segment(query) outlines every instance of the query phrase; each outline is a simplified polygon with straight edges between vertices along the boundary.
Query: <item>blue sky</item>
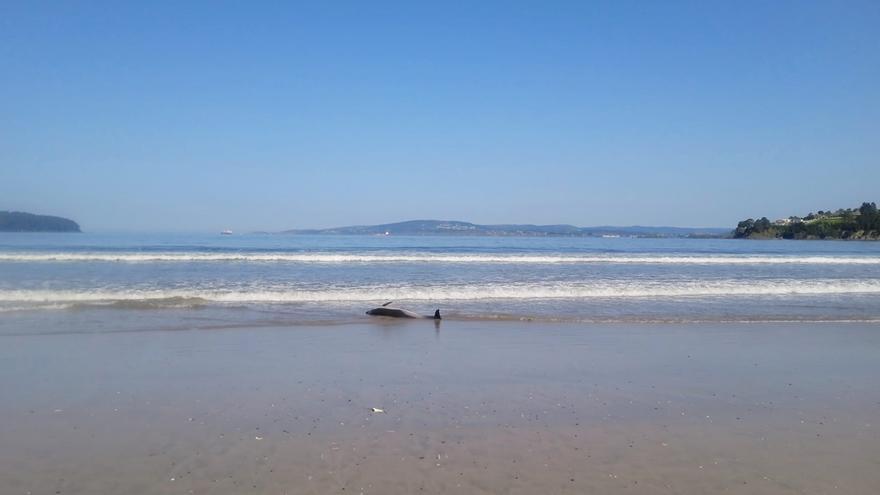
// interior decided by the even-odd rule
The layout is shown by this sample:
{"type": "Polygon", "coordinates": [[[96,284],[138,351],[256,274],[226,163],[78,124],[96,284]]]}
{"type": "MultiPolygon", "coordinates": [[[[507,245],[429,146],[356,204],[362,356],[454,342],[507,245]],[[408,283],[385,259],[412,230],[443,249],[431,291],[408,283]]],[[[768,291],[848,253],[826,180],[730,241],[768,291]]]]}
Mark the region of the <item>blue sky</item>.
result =
{"type": "Polygon", "coordinates": [[[70,216],[89,230],[269,230],[383,222],[417,218],[455,219],[486,223],[646,224],[688,226],[728,226],[745,217],[765,214],[774,218],[880,199],[880,2],[624,2],[316,2],[298,5],[291,2],[5,2],[0,12],[0,208],[70,216]]]}

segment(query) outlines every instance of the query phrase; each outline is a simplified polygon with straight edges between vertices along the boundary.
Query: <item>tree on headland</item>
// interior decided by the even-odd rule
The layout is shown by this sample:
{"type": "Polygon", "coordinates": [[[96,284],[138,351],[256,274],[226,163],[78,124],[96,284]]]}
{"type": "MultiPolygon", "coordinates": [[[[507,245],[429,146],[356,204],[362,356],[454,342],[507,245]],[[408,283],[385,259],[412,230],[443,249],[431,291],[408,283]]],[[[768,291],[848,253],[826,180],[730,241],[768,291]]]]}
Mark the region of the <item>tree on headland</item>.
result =
{"type": "Polygon", "coordinates": [[[753,231],[755,222],[754,219],[748,218],[750,219],[744,220],[739,222],[734,232],[734,237],[741,238],[749,237],[753,231]]]}
{"type": "Polygon", "coordinates": [[[754,227],[754,231],[757,233],[761,233],[766,232],[770,229],[772,225],[770,221],[767,217],[763,217],[756,221],[754,227]]]}
{"type": "Polygon", "coordinates": [[[880,229],[880,215],[878,215],[878,210],[876,205],[873,201],[872,203],[864,202],[859,209],[859,215],[857,221],[859,227],[863,230],[871,230],[880,229]]]}

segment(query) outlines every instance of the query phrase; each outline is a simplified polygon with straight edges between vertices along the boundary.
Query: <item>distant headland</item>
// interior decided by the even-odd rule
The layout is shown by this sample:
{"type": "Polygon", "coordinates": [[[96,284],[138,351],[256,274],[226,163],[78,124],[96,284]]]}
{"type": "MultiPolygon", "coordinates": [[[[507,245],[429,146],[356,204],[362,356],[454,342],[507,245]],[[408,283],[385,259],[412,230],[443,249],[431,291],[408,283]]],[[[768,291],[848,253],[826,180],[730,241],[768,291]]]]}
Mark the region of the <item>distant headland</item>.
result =
{"type": "Polygon", "coordinates": [[[865,240],[880,240],[880,214],[875,203],[864,202],[859,208],[839,209],[835,211],[820,211],[802,217],[794,216],[772,221],[765,217],[756,220],[751,218],[739,222],[733,234],[733,238],[762,239],[842,239],[865,240]]]}
{"type": "Polygon", "coordinates": [[[22,212],[8,211],[0,211],[0,232],[81,232],[79,225],[72,220],[56,216],[40,215],[22,212]]]}
{"type": "Polygon", "coordinates": [[[507,224],[483,225],[460,221],[428,220],[412,220],[402,222],[365,226],[352,226],[323,229],[304,229],[284,231],[280,234],[319,235],[404,235],[427,236],[447,235],[458,236],[495,236],[558,237],[648,237],[653,238],[676,237],[729,237],[730,228],[647,227],[640,226],[617,227],[613,226],[579,227],[564,224],[560,225],[507,224]]]}

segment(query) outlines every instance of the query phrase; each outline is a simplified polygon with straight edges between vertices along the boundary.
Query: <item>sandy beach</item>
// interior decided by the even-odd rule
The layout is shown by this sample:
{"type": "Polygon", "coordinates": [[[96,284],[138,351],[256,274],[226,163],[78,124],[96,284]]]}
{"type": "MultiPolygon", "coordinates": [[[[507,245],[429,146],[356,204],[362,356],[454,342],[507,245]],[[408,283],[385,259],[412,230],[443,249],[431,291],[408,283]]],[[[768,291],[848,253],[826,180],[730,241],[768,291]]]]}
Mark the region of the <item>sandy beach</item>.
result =
{"type": "Polygon", "coordinates": [[[0,495],[880,495],[880,58],[880,1],[830,2],[3,2],[0,6],[0,459],[0,495]]]}
{"type": "Polygon", "coordinates": [[[88,334],[3,336],[0,351],[0,485],[7,494],[372,493],[620,493],[865,494],[880,486],[880,391],[875,380],[880,370],[880,328],[875,324],[773,324],[601,325],[443,321],[437,328],[431,321],[392,322],[367,320],[363,324],[88,334]]]}

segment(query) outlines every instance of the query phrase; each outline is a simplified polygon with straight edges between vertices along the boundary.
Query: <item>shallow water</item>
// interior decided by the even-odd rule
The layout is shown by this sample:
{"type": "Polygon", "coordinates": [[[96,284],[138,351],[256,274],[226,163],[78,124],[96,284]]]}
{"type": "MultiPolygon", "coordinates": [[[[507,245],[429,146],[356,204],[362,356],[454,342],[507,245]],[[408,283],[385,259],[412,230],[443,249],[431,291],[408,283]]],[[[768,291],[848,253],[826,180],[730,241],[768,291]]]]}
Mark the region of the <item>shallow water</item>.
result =
{"type": "Polygon", "coordinates": [[[706,240],[686,239],[341,236],[130,234],[0,234],[0,333],[114,331],[199,328],[227,325],[252,326],[351,322],[361,320],[366,309],[388,301],[429,315],[438,307],[448,319],[471,319],[618,322],[742,321],[872,321],[880,319],[880,242],[706,240]]]}

